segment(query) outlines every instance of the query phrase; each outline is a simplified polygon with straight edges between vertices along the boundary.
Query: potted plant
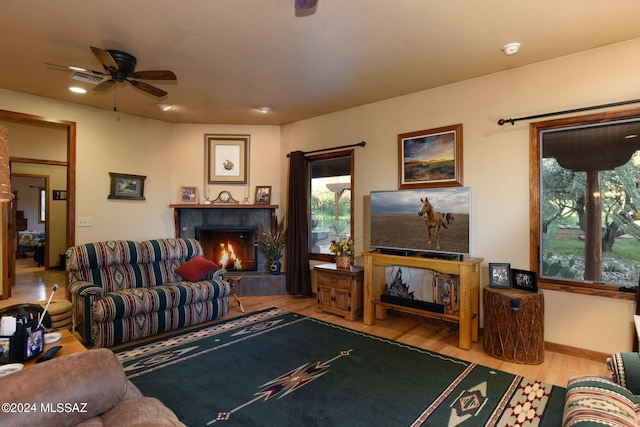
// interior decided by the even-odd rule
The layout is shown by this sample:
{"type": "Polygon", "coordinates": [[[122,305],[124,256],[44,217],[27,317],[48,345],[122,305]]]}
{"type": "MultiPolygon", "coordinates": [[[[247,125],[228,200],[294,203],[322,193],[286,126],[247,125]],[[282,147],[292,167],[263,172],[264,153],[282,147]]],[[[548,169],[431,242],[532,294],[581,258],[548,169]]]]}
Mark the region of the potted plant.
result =
{"type": "Polygon", "coordinates": [[[265,254],[270,260],[269,270],[275,275],[280,274],[281,267],[281,263],[280,261],[286,240],[286,231],[284,219],[277,225],[275,232],[266,231],[261,227],[255,230],[258,237],[258,243],[262,248],[265,254]]]}
{"type": "Polygon", "coordinates": [[[354,250],[354,243],[353,239],[346,237],[341,237],[337,240],[332,240],[329,250],[336,256],[336,264],[338,268],[349,268],[351,264],[351,258],[353,254],[354,250]]]}

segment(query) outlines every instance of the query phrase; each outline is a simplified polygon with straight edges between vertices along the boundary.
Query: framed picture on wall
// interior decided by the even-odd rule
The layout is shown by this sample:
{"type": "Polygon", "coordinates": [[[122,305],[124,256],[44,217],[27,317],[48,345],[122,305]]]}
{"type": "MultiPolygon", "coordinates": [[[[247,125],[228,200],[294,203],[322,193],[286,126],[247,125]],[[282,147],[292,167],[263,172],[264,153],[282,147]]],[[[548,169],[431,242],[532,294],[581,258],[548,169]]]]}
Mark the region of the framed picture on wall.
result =
{"type": "Polygon", "coordinates": [[[65,190],[52,190],[52,200],[66,200],[67,198],[67,191],[65,190]]]}
{"type": "Polygon", "coordinates": [[[210,135],[205,135],[206,169],[208,183],[213,184],[227,184],[231,183],[244,184],[248,182],[248,158],[250,135],[210,135]]]}
{"type": "Polygon", "coordinates": [[[144,193],[144,185],[146,176],[116,173],[109,172],[111,183],[110,192],[108,199],[142,200],[145,200],[144,193]]]}
{"type": "Polygon", "coordinates": [[[458,124],[449,126],[401,134],[398,135],[399,189],[408,189],[450,186],[463,186],[462,138],[463,124],[458,124]]]}

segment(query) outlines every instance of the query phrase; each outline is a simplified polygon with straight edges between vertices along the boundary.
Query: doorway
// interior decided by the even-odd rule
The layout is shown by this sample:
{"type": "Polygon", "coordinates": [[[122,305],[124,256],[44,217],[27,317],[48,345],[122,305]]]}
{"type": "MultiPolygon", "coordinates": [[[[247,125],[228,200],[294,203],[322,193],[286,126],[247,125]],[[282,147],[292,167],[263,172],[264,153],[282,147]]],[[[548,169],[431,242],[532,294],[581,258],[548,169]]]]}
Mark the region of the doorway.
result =
{"type": "MultiPolygon", "coordinates": [[[[4,110],[0,110],[0,122],[8,127],[13,126],[21,127],[50,128],[64,131],[66,138],[66,160],[65,164],[66,178],[66,200],[61,202],[66,205],[66,214],[64,235],[65,247],[69,247],[75,245],[75,214],[76,162],[76,122],[55,119],[4,110]]],[[[2,274],[2,291],[0,295],[0,299],[6,299],[11,297],[12,287],[15,283],[15,257],[11,256],[10,241],[10,234],[5,230],[14,230],[15,225],[11,216],[5,213],[11,208],[5,206],[11,203],[3,203],[3,222],[1,230],[3,258],[10,261],[3,263],[2,274]]],[[[28,141],[18,141],[10,135],[9,140],[10,154],[12,143],[28,144],[28,141]]],[[[36,156],[28,156],[33,158],[37,157],[39,161],[45,163],[52,160],[36,156]]],[[[24,159],[11,157],[11,162],[19,162],[24,159]]]]}
{"type": "Polygon", "coordinates": [[[16,276],[26,268],[34,271],[43,270],[49,268],[49,257],[47,253],[50,246],[48,228],[48,204],[46,198],[49,188],[49,176],[11,173],[11,185],[15,207],[15,232],[17,232],[16,253],[16,266],[22,265],[23,269],[16,268],[16,276]]]}

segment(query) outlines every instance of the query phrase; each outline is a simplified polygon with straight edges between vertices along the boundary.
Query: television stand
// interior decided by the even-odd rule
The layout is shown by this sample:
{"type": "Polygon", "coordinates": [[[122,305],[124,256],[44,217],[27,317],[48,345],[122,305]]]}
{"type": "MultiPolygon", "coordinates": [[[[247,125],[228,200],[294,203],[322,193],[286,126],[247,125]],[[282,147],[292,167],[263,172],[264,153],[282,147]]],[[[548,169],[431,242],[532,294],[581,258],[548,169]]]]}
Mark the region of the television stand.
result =
{"type": "Polygon", "coordinates": [[[371,253],[364,253],[365,268],[364,273],[364,292],[363,323],[369,325],[375,324],[376,319],[384,320],[387,308],[398,309],[421,315],[459,323],[459,347],[463,349],[471,349],[472,342],[478,342],[479,322],[479,282],[481,258],[466,258],[462,260],[449,260],[425,258],[421,256],[404,256],[390,255],[375,252],[371,253]],[[428,269],[442,273],[457,275],[459,279],[459,312],[453,314],[429,312],[429,311],[382,302],[379,297],[385,292],[386,266],[397,266],[428,269]]]}

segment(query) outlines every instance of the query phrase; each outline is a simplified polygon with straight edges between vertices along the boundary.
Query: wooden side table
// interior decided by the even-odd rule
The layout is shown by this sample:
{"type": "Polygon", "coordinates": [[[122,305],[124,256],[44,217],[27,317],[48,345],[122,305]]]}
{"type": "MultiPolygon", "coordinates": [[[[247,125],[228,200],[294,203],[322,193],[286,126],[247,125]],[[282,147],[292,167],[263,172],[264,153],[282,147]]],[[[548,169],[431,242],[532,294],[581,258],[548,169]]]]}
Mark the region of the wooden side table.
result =
{"type": "Polygon", "coordinates": [[[323,264],[313,267],[317,274],[317,281],[318,309],[321,311],[345,316],[346,320],[355,320],[362,314],[363,302],[363,292],[364,268],[352,265],[348,268],[337,268],[335,264],[323,264]]]}
{"type": "Polygon", "coordinates": [[[525,364],[541,364],[544,360],[544,296],[541,290],[536,293],[512,289],[505,289],[485,287],[483,291],[484,317],[484,344],[486,352],[496,358],[507,361],[525,364]]]}

